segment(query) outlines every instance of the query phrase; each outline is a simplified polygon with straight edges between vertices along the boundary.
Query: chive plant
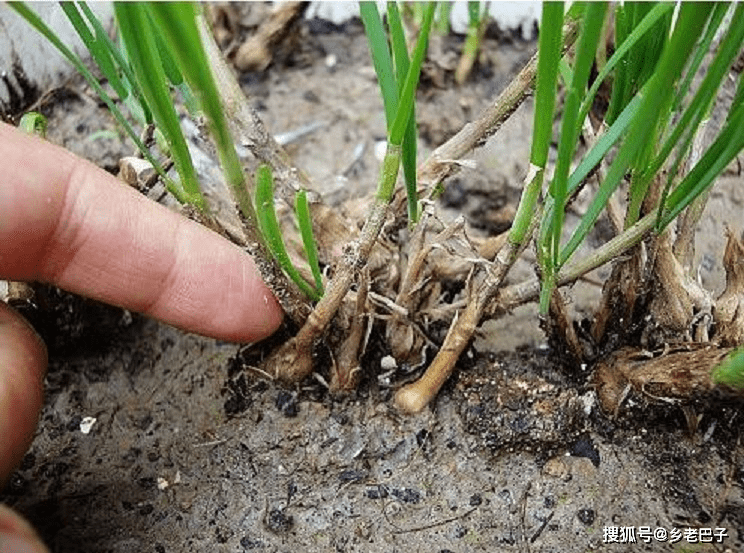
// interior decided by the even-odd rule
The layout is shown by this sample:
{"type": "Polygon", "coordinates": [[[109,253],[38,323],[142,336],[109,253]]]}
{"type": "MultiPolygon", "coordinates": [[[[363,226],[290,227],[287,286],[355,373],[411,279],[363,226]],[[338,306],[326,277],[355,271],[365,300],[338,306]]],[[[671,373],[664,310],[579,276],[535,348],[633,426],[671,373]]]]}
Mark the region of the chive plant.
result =
{"type": "Polygon", "coordinates": [[[485,2],[482,8],[480,0],[468,0],[468,25],[465,42],[458,66],[455,72],[455,82],[460,85],[463,84],[468,77],[476,60],[488,19],[489,7],[489,2],[485,2]]]}
{"type": "MultiPolygon", "coordinates": [[[[722,83],[744,43],[744,9],[723,4],[681,4],[673,25],[673,5],[629,2],[615,8],[616,50],[590,86],[586,79],[601,37],[599,31],[605,6],[592,3],[583,8],[583,27],[572,65],[565,80],[566,93],[562,114],[555,172],[546,197],[538,241],[538,257],[542,274],[540,312],[546,315],[558,275],[588,234],[619,184],[629,175],[629,190],[624,232],[613,241],[625,248],[639,241],[650,229],[658,235],[694,202],[703,197],[723,170],[744,147],[744,82],[740,73],[738,86],[724,123],[714,142],[686,174],[682,172],[683,163],[689,158],[693,138],[709,115],[722,83]],[[577,138],[599,86],[612,71],[614,76],[609,107],[605,119],[607,130],[579,162],[572,175],[568,176],[569,164],[576,158],[577,138]],[[561,243],[565,206],[589,173],[612,148],[616,149],[616,154],[587,211],[566,243],[561,243]],[[733,12],[729,25],[712,54],[708,67],[696,90],[691,92],[691,86],[729,10],[733,12]],[[642,214],[641,209],[651,191],[651,184],[661,173],[663,184],[662,193],[654,212],[642,214]]],[[[741,388],[744,375],[742,354],[734,354],[712,373],[714,381],[741,388]]],[[[539,66],[533,148],[540,138],[539,118],[545,129],[554,111],[540,106],[540,79],[554,79],[553,70],[539,66]]],[[[556,19],[544,18],[541,29],[540,56],[555,56],[555,46],[549,54],[543,45],[543,34],[555,34],[556,19]]],[[[546,105],[552,104],[556,89],[552,86],[546,105]]],[[[607,248],[608,255],[618,255],[619,248],[607,248]]]]}
{"type": "MultiPolygon", "coordinates": [[[[606,59],[607,3],[575,3],[565,15],[563,2],[548,2],[543,5],[535,82],[533,134],[529,168],[504,255],[499,254],[479,293],[478,301],[455,320],[446,340],[458,345],[443,347],[432,366],[446,374],[467,342],[517,255],[534,236],[540,275],[539,311],[546,316],[554,289],[622,253],[651,233],[660,234],[694,202],[701,202],[714,180],[744,147],[744,80],[740,77],[725,119],[712,144],[687,166],[696,135],[709,117],[720,88],[744,42],[744,6],[698,3],[625,3],[613,5],[615,42],[613,54],[606,59]],[[586,259],[575,262],[574,256],[617,189],[626,181],[629,190],[622,232],[586,259]],[[564,242],[566,208],[594,171],[602,176],[587,210],[564,242]],[[598,133],[587,132],[586,119],[601,85],[611,80],[610,104],[598,133]],[[580,20],[580,33],[575,48],[567,55],[563,42],[564,21],[580,20]],[[557,145],[552,174],[548,162],[551,143],[557,145]],[[555,113],[559,112],[558,133],[554,136],[555,113]]],[[[62,3],[63,10],[85,43],[119,101],[115,102],[77,56],[23,3],[8,4],[61,51],[96,90],[131,139],[163,178],[167,188],[178,198],[210,216],[173,105],[173,89],[178,90],[191,110],[196,105],[207,117],[226,180],[251,240],[261,244],[305,293],[318,303],[314,316],[276,356],[296,380],[312,371],[311,355],[314,341],[324,332],[381,231],[402,164],[410,226],[416,225],[420,214],[416,175],[415,93],[436,8],[435,2],[416,6],[418,37],[410,53],[397,2],[387,2],[385,23],[375,2],[361,2],[360,11],[384,103],[388,141],[374,202],[348,267],[339,267],[324,291],[305,193],[295,197],[297,220],[314,282],[308,282],[292,264],[283,243],[274,209],[272,167],[261,165],[256,176],[256,203],[252,195],[254,181],[242,170],[196,25],[199,9],[192,4],[148,3],[115,4],[121,44],[112,41],[84,3],[62,3]],[[135,131],[130,119],[143,126],[156,125],[176,166],[178,179],[172,179],[135,131]],[[118,105],[126,106],[130,118],[124,117],[118,105]]],[[[738,357],[716,373],[724,380],[741,382],[742,364],[738,357]]],[[[475,2],[470,4],[471,28],[485,17],[475,2]]],[[[440,7],[441,21],[446,23],[449,10],[440,7]]],[[[440,376],[427,378],[439,386],[445,380],[440,376]]]]}
{"type": "MultiPolygon", "coordinates": [[[[359,270],[366,262],[384,224],[395,189],[402,161],[406,177],[415,177],[415,156],[415,131],[410,131],[414,118],[415,94],[431,28],[436,5],[431,2],[424,6],[424,17],[412,55],[408,58],[397,6],[389,6],[390,36],[394,42],[392,52],[375,2],[360,2],[360,10],[384,101],[387,127],[387,144],[373,203],[358,239],[348,249],[348,254],[327,287],[325,292],[308,321],[294,338],[277,350],[269,364],[269,373],[283,380],[297,381],[312,373],[312,353],[315,342],[325,331],[355,279],[359,270]]],[[[418,218],[418,200],[415,180],[406,180],[409,222],[412,226],[418,218]]],[[[352,380],[348,374],[337,374],[339,381],[346,382],[352,380]]]]}
{"type": "MultiPolygon", "coordinates": [[[[671,26],[673,5],[661,4],[635,9],[632,2],[618,7],[616,16],[623,30],[619,37],[624,38],[591,87],[587,80],[598,44],[605,4],[589,3],[584,9],[583,26],[570,73],[562,112],[555,172],[546,197],[539,238],[539,258],[542,275],[541,312],[546,313],[556,277],[588,234],[614,192],[626,176],[630,174],[629,203],[625,221],[626,230],[639,223],[641,205],[648,194],[650,184],[668,162],[672,151],[677,150],[671,168],[679,168],[680,160],[689,153],[692,137],[709,112],[722,81],[742,44],[744,29],[741,6],[736,7],[731,23],[716,52],[701,85],[690,101],[686,100],[692,74],[698,69],[700,57],[696,47],[709,45],[722,20],[727,5],[682,4],[675,25],[671,26]],[[608,129],[580,160],[576,169],[569,176],[569,168],[578,150],[578,136],[599,85],[614,68],[616,72],[607,119],[608,129]],[[587,211],[566,243],[561,243],[566,205],[586,177],[612,147],[618,150],[587,211]]],[[[726,122],[714,144],[683,180],[670,170],[663,199],[658,206],[655,221],[647,216],[642,224],[659,233],[697,197],[712,185],[716,177],[744,146],[744,127],[737,126],[742,105],[738,92],[726,122]]],[[[556,80],[552,63],[538,68],[533,151],[544,139],[543,129],[549,130],[557,89],[552,85],[547,100],[541,98],[541,80],[556,80]]],[[[540,42],[540,57],[555,57],[555,46],[548,52],[543,46],[543,34],[555,34],[556,19],[543,19],[540,42]]],[[[523,209],[518,210],[518,216],[527,212],[534,200],[531,194],[523,209]]],[[[558,4],[545,4],[544,9],[562,11],[558,4]]]]}
{"type": "Polygon", "coordinates": [[[388,144],[378,194],[378,198],[387,203],[392,196],[399,164],[401,159],[406,184],[409,223],[414,224],[418,219],[418,201],[416,181],[416,151],[415,92],[426,48],[436,6],[433,1],[424,6],[423,19],[413,56],[409,59],[401,17],[395,2],[388,2],[387,10],[390,44],[375,2],[360,2],[360,14],[363,21],[373,63],[383,97],[388,133],[388,144]]]}
{"type": "Polygon", "coordinates": [[[61,7],[120,102],[114,101],[99,81],[82,62],[26,4],[18,2],[10,4],[24,19],[58,48],[96,91],[136,146],[163,178],[167,189],[182,203],[191,204],[209,218],[210,210],[200,185],[173,101],[174,89],[180,93],[189,111],[193,113],[198,109],[207,117],[226,181],[231,191],[250,242],[260,246],[254,253],[260,257],[265,246],[283,270],[310,299],[317,300],[323,292],[316,247],[310,226],[306,196],[298,197],[299,225],[315,283],[312,287],[303,279],[286,254],[274,211],[273,197],[268,200],[273,191],[271,172],[269,168],[259,168],[261,203],[255,207],[251,195],[252,181],[244,173],[234,145],[197,27],[198,7],[192,3],[142,3],[116,2],[114,6],[120,45],[111,40],[103,27],[85,3],[62,2],[61,7]],[[173,159],[179,179],[172,180],[135,131],[129,118],[143,125],[156,124],[156,133],[164,138],[165,153],[173,159]],[[118,104],[126,106],[130,118],[124,116],[118,104]]]}
{"type": "MultiPolygon", "coordinates": [[[[693,3],[636,5],[630,2],[616,7],[617,35],[615,53],[604,63],[592,83],[589,79],[597,54],[606,50],[601,46],[607,3],[574,3],[568,15],[579,19],[582,28],[573,54],[561,59],[561,29],[564,17],[564,4],[555,2],[543,3],[536,77],[535,108],[530,165],[508,240],[479,290],[468,298],[468,306],[456,316],[439,352],[419,381],[405,386],[396,393],[396,405],[412,413],[423,408],[443,384],[472,335],[488,303],[496,301],[504,271],[538,228],[535,238],[540,273],[539,302],[541,316],[547,316],[555,289],[623,253],[652,232],[659,236],[674,219],[708,190],[717,177],[744,147],[744,87],[741,76],[724,124],[713,143],[687,171],[682,161],[688,159],[692,142],[709,113],[721,85],[744,40],[744,12],[741,6],[693,3]],[[578,246],[584,242],[612,195],[628,179],[628,203],[622,232],[582,261],[572,261],[578,246]],[[610,108],[603,127],[581,156],[581,133],[600,84],[613,75],[610,108]],[[595,170],[602,177],[587,210],[565,243],[562,239],[567,206],[595,170]],[[702,62],[701,47],[711,54],[710,64],[695,91],[691,88],[702,62]],[[550,143],[558,144],[552,178],[544,184],[550,143]],[[558,97],[559,73],[564,86],[557,136],[552,135],[558,97]],[[710,48],[729,10],[732,17],[716,48],[710,48]],[[651,209],[645,204],[657,194],[659,179],[665,183],[659,200],[651,209]],[[610,152],[614,153],[606,171],[599,166],[610,152]]],[[[729,375],[732,368],[718,373],[729,375]]]]}

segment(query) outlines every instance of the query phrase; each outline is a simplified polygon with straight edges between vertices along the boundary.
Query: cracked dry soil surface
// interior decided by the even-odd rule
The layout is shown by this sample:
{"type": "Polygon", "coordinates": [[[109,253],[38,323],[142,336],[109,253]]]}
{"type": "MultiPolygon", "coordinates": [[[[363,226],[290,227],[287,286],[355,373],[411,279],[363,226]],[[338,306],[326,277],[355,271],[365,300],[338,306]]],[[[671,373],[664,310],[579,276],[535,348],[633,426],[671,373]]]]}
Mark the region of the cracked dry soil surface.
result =
{"type": "MultiPolygon", "coordinates": [[[[332,398],[313,380],[294,390],[283,389],[245,370],[238,346],[190,335],[161,324],[66,295],[51,302],[57,308],[35,315],[52,349],[45,405],[32,447],[0,497],[31,520],[53,552],[267,552],[316,551],[424,552],[744,551],[744,450],[741,445],[742,407],[709,398],[696,402],[697,430],[690,432],[682,409],[672,405],[652,405],[632,394],[614,422],[600,412],[586,370],[556,367],[551,352],[541,347],[536,318],[519,314],[504,328],[483,333],[431,408],[414,417],[402,417],[390,407],[391,392],[373,364],[356,395],[342,400],[332,398]],[[643,525],[655,530],[726,528],[724,543],[645,542],[638,532],[643,525]],[[604,544],[605,527],[636,528],[637,545],[604,544]]],[[[376,173],[373,142],[385,136],[382,110],[358,22],[340,28],[303,22],[302,47],[263,75],[246,77],[243,82],[274,133],[322,119],[327,127],[289,147],[294,158],[316,181],[332,184],[325,194],[340,201],[352,185],[361,195],[373,186],[376,173]],[[359,143],[366,145],[362,157],[349,169],[359,143]],[[324,62],[336,53],[334,70],[324,62]]],[[[507,33],[486,39],[486,53],[469,84],[462,91],[430,85],[419,96],[424,152],[437,145],[482,108],[535,50],[507,33]]],[[[111,118],[78,89],[49,107],[50,138],[110,168],[128,150],[113,138],[84,139],[94,131],[115,129],[111,118]]],[[[475,154],[483,162],[478,172],[461,173],[453,190],[471,187],[503,199],[512,196],[526,168],[528,105],[489,143],[497,155],[475,154]]],[[[713,203],[741,207],[740,186],[713,196],[713,203]]],[[[713,230],[703,253],[719,260],[723,238],[713,230]]],[[[703,265],[703,278],[713,278],[720,267],[703,265]]]]}

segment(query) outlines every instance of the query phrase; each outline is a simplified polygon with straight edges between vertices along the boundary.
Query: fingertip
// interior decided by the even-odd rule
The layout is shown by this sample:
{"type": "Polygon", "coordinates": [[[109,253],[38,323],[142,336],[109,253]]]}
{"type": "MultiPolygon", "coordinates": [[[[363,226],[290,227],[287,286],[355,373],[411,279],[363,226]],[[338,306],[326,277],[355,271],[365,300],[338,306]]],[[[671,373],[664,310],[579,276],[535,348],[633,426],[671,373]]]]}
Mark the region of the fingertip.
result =
{"type": "Polygon", "coordinates": [[[273,334],[279,327],[283,320],[283,311],[276,299],[266,286],[262,285],[261,300],[258,304],[263,306],[260,318],[253,328],[249,327],[249,331],[242,341],[259,341],[273,334]]]}
{"type": "Polygon", "coordinates": [[[245,266],[243,286],[238,286],[230,291],[231,285],[224,285],[225,300],[220,306],[216,321],[211,326],[206,333],[222,339],[234,342],[246,343],[259,341],[273,334],[279,327],[283,320],[284,313],[276,298],[261,278],[253,260],[241,252],[241,256],[245,266]]]}
{"type": "Polygon", "coordinates": [[[245,304],[244,311],[248,318],[246,326],[242,331],[246,334],[238,341],[253,342],[261,340],[271,335],[278,329],[282,322],[284,314],[283,310],[275,296],[264,282],[256,265],[252,258],[247,258],[248,269],[246,278],[250,281],[247,288],[252,290],[244,295],[245,304]]]}

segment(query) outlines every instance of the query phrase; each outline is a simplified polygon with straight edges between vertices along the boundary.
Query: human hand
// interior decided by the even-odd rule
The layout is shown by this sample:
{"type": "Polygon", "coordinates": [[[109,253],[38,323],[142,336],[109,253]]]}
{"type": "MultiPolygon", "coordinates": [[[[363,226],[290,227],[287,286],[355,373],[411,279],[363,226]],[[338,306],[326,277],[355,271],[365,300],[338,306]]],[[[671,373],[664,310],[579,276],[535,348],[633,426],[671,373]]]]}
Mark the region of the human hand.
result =
{"type": "MultiPolygon", "coordinates": [[[[250,256],[215,233],[151,201],[102,170],[63,149],[0,123],[0,279],[48,282],[75,293],[155,317],[183,329],[229,341],[254,341],[272,334],[282,320],[281,308],[263,283],[250,256]]],[[[33,330],[15,311],[0,301],[0,487],[23,456],[31,440],[42,401],[42,382],[47,363],[46,348],[33,330]]],[[[28,549],[20,549],[5,536],[33,536],[21,520],[0,504],[0,552],[45,551],[39,543],[28,549]]]]}

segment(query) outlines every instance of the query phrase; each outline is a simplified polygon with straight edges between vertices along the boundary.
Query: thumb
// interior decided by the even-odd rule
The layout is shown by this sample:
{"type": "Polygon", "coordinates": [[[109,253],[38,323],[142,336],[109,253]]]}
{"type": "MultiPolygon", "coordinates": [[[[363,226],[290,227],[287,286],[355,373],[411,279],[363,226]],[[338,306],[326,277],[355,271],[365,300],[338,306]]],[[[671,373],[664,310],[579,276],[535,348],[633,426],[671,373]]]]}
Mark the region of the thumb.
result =
{"type": "Polygon", "coordinates": [[[0,504],[0,552],[5,553],[48,553],[47,549],[38,538],[30,525],[15,513],[4,505],[0,504]]]}
{"type": "Polygon", "coordinates": [[[19,463],[31,442],[42,402],[42,382],[47,363],[46,349],[42,341],[28,323],[16,312],[0,300],[0,489],[14,467],[19,463]]]}
{"type": "MultiPolygon", "coordinates": [[[[42,401],[42,381],[47,362],[46,349],[42,341],[26,321],[10,307],[0,300],[0,490],[11,472],[21,459],[32,439],[42,401]]],[[[8,508],[0,504],[0,553],[44,553],[48,551],[38,538],[29,524],[8,508]]]]}

